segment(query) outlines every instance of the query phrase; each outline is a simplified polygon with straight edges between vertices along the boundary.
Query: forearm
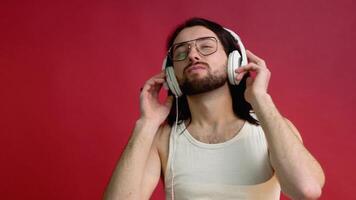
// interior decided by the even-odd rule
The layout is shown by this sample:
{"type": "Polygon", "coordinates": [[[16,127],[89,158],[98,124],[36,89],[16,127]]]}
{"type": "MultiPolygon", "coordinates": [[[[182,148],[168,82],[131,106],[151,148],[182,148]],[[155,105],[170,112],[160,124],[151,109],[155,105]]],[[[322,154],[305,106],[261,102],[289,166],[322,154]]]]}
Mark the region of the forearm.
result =
{"type": "Polygon", "coordinates": [[[116,167],[112,176],[109,184],[105,192],[104,199],[140,199],[141,186],[141,182],[143,178],[144,168],[156,133],[158,129],[159,125],[154,124],[141,119],[137,121],[131,137],[116,167]]]}
{"type": "Polygon", "coordinates": [[[262,95],[253,102],[252,105],[257,116],[266,135],[272,163],[282,187],[283,191],[292,197],[297,199],[317,197],[320,192],[321,188],[324,183],[324,177],[323,172],[319,164],[307,150],[303,145],[293,129],[278,111],[269,95],[262,95]]]}

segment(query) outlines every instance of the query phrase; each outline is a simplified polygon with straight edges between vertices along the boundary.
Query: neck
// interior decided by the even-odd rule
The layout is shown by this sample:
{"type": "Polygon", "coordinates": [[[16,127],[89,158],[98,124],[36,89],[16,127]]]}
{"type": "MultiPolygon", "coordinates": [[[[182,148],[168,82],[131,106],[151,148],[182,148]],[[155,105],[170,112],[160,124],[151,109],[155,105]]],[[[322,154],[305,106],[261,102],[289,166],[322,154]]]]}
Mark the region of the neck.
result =
{"type": "Polygon", "coordinates": [[[234,113],[232,107],[232,99],[227,82],[225,85],[212,91],[196,95],[189,96],[187,97],[190,111],[191,113],[192,124],[194,124],[203,127],[217,127],[235,121],[237,118],[234,113]]]}

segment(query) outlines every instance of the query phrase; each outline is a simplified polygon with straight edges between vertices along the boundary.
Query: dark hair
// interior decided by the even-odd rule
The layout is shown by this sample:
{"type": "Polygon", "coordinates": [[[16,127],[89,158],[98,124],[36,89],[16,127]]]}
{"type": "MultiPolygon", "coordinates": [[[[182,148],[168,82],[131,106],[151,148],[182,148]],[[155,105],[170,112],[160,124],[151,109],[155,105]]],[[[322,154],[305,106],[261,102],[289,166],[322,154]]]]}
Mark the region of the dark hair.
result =
{"type": "MultiPolygon", "coordinates": [[[[237,44],[237,40],[227,31],[220,25],[214,22],[201,18],[191,18],[186,21],[177,27],[169,37],[167,43],[167,50],[169,50],[178,34],[184,29],[189,27],[198,26],[203,26],[214,32],[218,37],[224,48],[225,52],[228,56],[231,51],[238,50],[241,54],[241,52],[237,44]]],[[[230,92],[232,98],[234,114],[238,117],[247,121],[258,126],[259,122],[251,116],[250,112],[252,109],[251,105],[246,101],[244,97],[244,93],[246,86],[246,79],[250,76],[247,72],[241,81],[238,86],[228,83],[230,92]]],[[[178,98],[178,105],[179,109],[178,114],[178,122],[181,123],[188,119],[191,120],[191,115],[186,95],[183,94],[182,96],[178,98]]],[[[176,119],[176,110],[175,106],[176,102],[175,98],[167,119],[168,124],[172,126],[176,119]]],[[[167,95],[173,95],[170,90],[167,95]]]]}

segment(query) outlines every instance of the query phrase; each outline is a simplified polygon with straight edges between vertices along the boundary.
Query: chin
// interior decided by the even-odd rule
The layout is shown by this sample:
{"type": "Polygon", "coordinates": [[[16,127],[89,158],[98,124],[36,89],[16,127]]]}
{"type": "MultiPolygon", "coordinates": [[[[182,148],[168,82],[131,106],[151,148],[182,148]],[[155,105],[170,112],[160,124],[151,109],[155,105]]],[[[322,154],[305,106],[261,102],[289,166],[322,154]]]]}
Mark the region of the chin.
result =
{"type": "Polygon", "coordinates": [[[197,76],[193,78],[189,77],[184,82],[181,86],[182,92],[188,95],[193,95],[208,92],[216,89],[221,87],[226,84],[227,80],[227,76],[217,76],[208,75],[204,76],[197,76]]]}

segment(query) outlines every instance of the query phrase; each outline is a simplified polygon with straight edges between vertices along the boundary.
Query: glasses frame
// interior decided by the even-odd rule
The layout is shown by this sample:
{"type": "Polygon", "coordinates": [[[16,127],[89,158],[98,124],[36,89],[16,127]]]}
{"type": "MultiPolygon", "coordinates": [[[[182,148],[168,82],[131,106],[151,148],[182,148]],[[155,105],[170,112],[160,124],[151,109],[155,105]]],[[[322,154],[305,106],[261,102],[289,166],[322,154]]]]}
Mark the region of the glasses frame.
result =
{"type": "Polygon", "coordinates": [[[185,60],[188,56],[191,50],[192,46],[192,44],[190,43],[194,42],[194,45],[198,53],[203,56],[207,56],[212,54],[216,52],[217,52],[218,48],[218,41],[219,41],[216,37],[210,36],[206,36],[208,37],[202,37],[195,39],[178,43],[172,45],[169,50],[168,53],[169,58],[173,61],[176,62],[185,60]],[[216,50],[211,53],[207,54],[203,54],[199,49],[197,46],[197,40],[201,40],[203,39],[211,39],[215,40],[216,44],[216,50]],[[173,55],[173,53],[177,46],[181,45],[184,44],[188,44],[188,51],[186,57],[183,58],[185,59],[174,60],[173,55]]]}

